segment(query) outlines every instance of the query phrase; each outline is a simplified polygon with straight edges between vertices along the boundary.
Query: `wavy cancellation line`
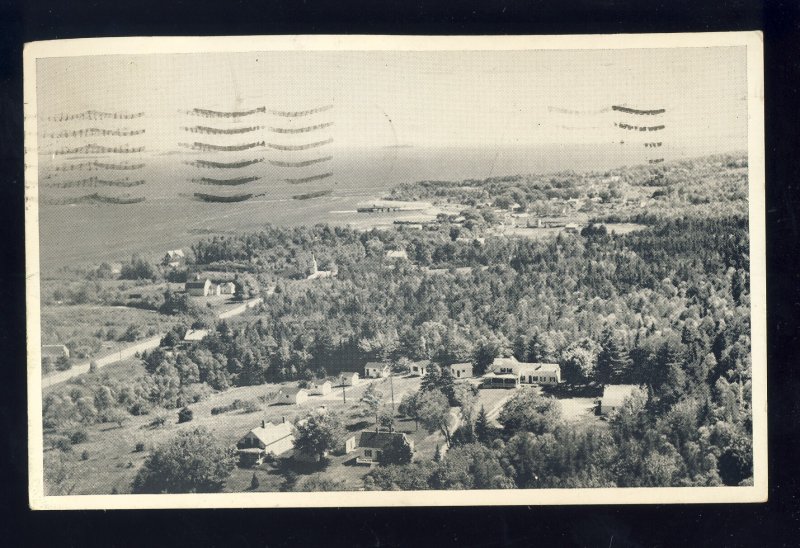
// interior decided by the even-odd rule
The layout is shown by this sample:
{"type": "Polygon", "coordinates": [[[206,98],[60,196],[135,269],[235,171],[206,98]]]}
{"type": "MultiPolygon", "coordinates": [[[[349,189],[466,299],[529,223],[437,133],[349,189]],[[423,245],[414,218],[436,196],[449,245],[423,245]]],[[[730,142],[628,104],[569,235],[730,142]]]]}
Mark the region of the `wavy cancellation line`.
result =
{"type": "Polygon", "coordinates": [[[96,193],[81,196],[58,199],[49,199],[41,198],[42,202],[51,205],[65,205],[88,204],[98,203],[105,204],[125,205],[139,203],[146,201],[144,197],[125,197],[107,196],[96,193]]]}
{"type": "Polygon", "coordinates": [[[190,144],[188,143],[180,143],[178,145],[200,151],[224,151],[231,152],[248,150],[265,145],[264,140],[259,142],[248,143],[237,145],[218,145],[196,142],[190,144]]]}
{"type": "Polygon", "coordinates": [[[328,122],[299,128],[287,128],[269,127],[270,131],[277,133],[284,134],[298,134],[310,132],[321,129],[327,128],[333,125],[335,122],[328,122]]]}
{"type": "Polygon", "coordinates": [[[243,134],[263,129],[263,126],[252,126],[240,128],[216,128],[204,126],[196,126],[192,127],[182,127],[181,129],[188,132],[193,133],[221,135],[232,135],[243,134]]]}
{"type": "Polygon", "coordinates": [[[248,166],[263,162],[264,158],[258,158],[258,159],[238,161],[234,162],[219,162],[204,160],[187,161],[186,164],[198,167],[228,169],[234,169],[248,166]]]}
{"type": "Polygon", "coordinates": [[[97,177],[91,177],[74,181],[68,181],[51,185],[56,188],[96,187],[99,186],[124,187],[131,187],[143,185],[146,180],[111,180],[101,179],[97,177]]]}
{"type": "Polygon", "coordinates": [[[144,146],[140,147],[120,146],[122,147],[110,147],[94,144],[89,144],[81,147],[60,149],[54,152],[55,155],[84,154],[113,153],[137,153],[142,152],[146,149],[144,146]]]}
{"type": "Polygon", "coordinates": [[[615,122],[614,125],[622,129],[637,131],[659,131],[665,129],[665,125],[649,126],[639,126],[622,123],[615,122]]]}
{"type": "Polygon", "coordinates": [[[295,151],[306,150],[323,146],[332,143],[334,138],[330,138],[325,140],[319,141],[301,145],[284,145],[269,143],[267,145],[268,147],[276,150],[287,151],[295,151]]]}
{"type": "Polygon", "coordinates": [[[235,195],[227,196],[216,195],[196,192],[192,195],[197,199],[206,202],[229,203],[243,202],[255,196],[263,196],[263,193],[259,194],[247,193],[235,195]]]}
{"type": "Polygon", "coordinates": [[[47,118],[50,121],[55,121],[59,122],[63,121],[82,120],[91,120],[114,119],[129,120],[143,117],[145,113],[143,112],[131,113],[111,112],[107,112],[92,110],[88,110],[83,112],[71,115],[63,114],[55,116],[51,116],[47,118]]]}
{"type": "Polygon", "coordinates": [[[664,162],[664,158],[657,158],[655,159],[649,159],[648,162],[650,164],[656,164],[664,162]]]}
{"type": "Polygon", "coordinates": [[[655,109],[647,110],[635,109],[618,105],[610,107],[615,111],[631,114],[642,115],[657,115],[662,114],[667,110],[663,109],[655,109]]]}
{"type": "Polygon", "coordinates": [[[110,163],[94,162],[83,162],[76,164],[72,164],[61,166],[56,166],[53,170],[59,172],[81,170],[89,171],[102,170],[135,170],[143,168],[145,165],[144,163],[130,164],[124,163],[118,164],[110,163]]]}
{"type": "Polygon", "coordinates": [[[88,128],[84,129],[69,131],[64,131],[57,133],[52,133],[47,136],[53,138],[85,137],[90,136],[133,136],[140,135],[145,133],[145,129],[133,130],[111,130],[99,128],[88,128]]]}
{"type": "Polygon", "coordinates": [[[334,172],[327,172],[320,174],[306,177],[298,178],[287,178],[283,180],[290,184],[299,184],[321,180],[333,176],[334,172]]]}
{"type": "Polygon", "coordinates": [[[209,118],[237,118],[247,116],[254,114],[267,112],[265,107],[258,107],[253,109],[240,111],[218,111],[206,109],[195,108],[189,111],[184,111],[190,114],[197,115],[209,118]]]}
{"type": "Polygon", "coordinates": [[[275,166],[280,167],[304,167],[315,164],[332,160],[333,156],[328,156],[304,161],[294,162],[279,161],[273,160],[269,160],[269,163],[275,166]]]}
{"type": "Polygon", "coordinates": [[[257,176],[249,176],[247,177],[242,177],[226,179],[219,179],[204,177],[190,179],[191,181],[196,183],[210,185],[235,186],[244,184],[261,179],[257,176]]]}
{"type": "Polygon", "coordinates": [[[270,110],[271,114],[278,116],[285,117],[301,117],[321,112],[324,112],[333,108],[332,104],[323,106],[307,110],[299,111],[290,111],[270,110]]]}

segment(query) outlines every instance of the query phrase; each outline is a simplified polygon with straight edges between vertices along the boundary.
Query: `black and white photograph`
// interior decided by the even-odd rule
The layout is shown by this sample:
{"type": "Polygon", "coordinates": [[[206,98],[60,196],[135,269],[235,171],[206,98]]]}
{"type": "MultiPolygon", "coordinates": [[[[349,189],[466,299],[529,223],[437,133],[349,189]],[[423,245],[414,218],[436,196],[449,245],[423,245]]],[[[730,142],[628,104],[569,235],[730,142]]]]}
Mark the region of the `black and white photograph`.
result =
{"type": "Polygon", "coordinates": [[[686,34],[474,37],[302,36],[190,38],[113,38],[38,42],[25,46],[25,164],[30,502],[33,509],[500,505],[766,501],[767,490],[766,337],[764,210],[763,58],[760,32],[686,34]]]}

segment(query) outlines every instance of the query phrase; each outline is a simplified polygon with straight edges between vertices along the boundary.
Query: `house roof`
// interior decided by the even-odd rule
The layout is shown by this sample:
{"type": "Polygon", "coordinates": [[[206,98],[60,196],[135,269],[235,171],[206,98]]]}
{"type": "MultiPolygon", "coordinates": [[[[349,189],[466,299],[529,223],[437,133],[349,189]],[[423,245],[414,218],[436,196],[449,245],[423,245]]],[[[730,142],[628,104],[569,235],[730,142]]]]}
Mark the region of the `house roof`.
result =
{"type": "Polygon", "coordinates": [[[356,372],[342,372],[340,376],[343,377],[347,377],[358,376],[358,373],[356,372]]]}
{"type": "Polygon", "coordinates": [[[185,341],[201,341],[204,337],[208,335],[208,330],[202,329],[189,329],[186,333],[183,339],[185,341]]]}
{"type": "Polygon", "coordinates": [[[182,249],[177,249],[175,250],[169,250],[167,251],[167,255],[171,258],[181,258],[185,257],[184,253],[182,249]]]}
{"type": "Polygon", "coordinates": [[[188,288],[204,288],[206,284],[210,283],[210,280],[208,278],[201,280],[187,281],[185,287],[188,288]]]}
{"type": "Polygon", "coordinates": [[[362,431],[359,435],[358,442],[358,446],[361,447],[376,449],[383,449],[389,445],[395,438],[401,438],[407,441],[405,434],[401,432],[386,432],[362,431]]]}
{"type": "Polygon", "coordinates": [[[452,369],[453,368],[473,367],[472,366],[472,364],[468,362],[463,362],[465,363],[458,363],[452,364],[445,366],[444,367],[452,369]]]}
{"type": "Polygon", "coordinates": [[[266,423],[264,427],[260,426],[252,429],[249,433],[253,434],[260,441],[267,446],[292,434],[292,427],[290,423],[280,423],[276,424],[270,423],[266,423]]]}
{"type": "Polygon", "coordinates": [[[383,362],[368,362],[365,364],[365,368],[376,368],[381,369],[390,367],[389,366],[389,365],[383,362]]]}
{"type": "Polygon", "coordinates": [[[637,385],[605,385],[601,403],[602,406],[611,406],[616,407],[622,405],[625,399],[632,394],[637,387],[637,385]]]}
{"type": "Polygon", "coordinates": [[[516,369],[518,373],[524,372],[529,374],[532,373],[560,373],[560,367],[558,364],[548,363],[518,363],[516,369]]]}

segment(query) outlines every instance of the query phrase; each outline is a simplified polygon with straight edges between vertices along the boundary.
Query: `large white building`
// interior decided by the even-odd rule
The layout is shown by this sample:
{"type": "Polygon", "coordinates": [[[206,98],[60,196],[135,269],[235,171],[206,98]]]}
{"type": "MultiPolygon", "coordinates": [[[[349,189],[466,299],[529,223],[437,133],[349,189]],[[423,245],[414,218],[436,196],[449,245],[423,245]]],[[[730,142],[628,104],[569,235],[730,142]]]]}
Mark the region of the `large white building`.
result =
{"type": "Polygon", "coordinates": [[[489,370],[498,375],[505,375],[512,374],[516,376],[521,384],[538,384],[551,385],[561,383],[560,367],[558,364],[550,363],[530,363],[520,362],[513,357],[496,358],[489,370]]]}

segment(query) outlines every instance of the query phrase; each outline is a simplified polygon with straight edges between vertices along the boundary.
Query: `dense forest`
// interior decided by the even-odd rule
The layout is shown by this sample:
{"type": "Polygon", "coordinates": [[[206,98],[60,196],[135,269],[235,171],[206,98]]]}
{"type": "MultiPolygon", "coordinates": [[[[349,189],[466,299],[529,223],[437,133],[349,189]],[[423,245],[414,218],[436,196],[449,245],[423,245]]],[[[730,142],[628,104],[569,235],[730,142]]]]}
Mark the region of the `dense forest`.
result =
{"type": "MultiPolygon", "coordinates": [[[[482,242],[458,237],[480,231],[488,222],[481,214],[466,212],[464,225],[441,224],[430,230],[359,231],[327,226],[288,228],[268,227],[256,234],[211,238],[192,246],[195,263],[235,271],[259,281],[278,280],[254,315],[212,325],[212,333],[188,351],[172,351],[192,322],[199,327],[209,320],[187,318],[185,325],[171,329],[158,349],[144,357],[148,374],[132,385],[97,384],[75,394],[53,394],[44,401],[45,426],[55,428],[66,417],[98,421],[109,408],[140,414],[154,407],[176,408],[198,400],[210,391],[265,382],[325,377],[343,370],[359,371],[367,360],[386,360],[400,367],[410,360],[429,360],[440,365],[468,361],[482,374],[495,357],[512,355],[522,361],[558,362],[568,386],[625,382],[643,387],[609,423],[577,428],[561,420],[557,400],[515,402],[506,406],[498,419],[505,427],[495,431],[478,412],[467,417],[449,452],[437,461],[384,466],[369,474],[366,487],[379,489],[692,485],[740,484],[752,476],[749,239],[741,189],[728,195],[732,207],[717,208],[716,214],[697,214],[697,204],[686,202],[684,210],[649,212],[644,229],[620,235],[599,224],[587,225],[579,235],[562,233],[550,239],[488,237],[482,242]],[[302,279],[313,254],[322,268],[337,267],[337,277],[309,282],[302,279]],[[386,250],[406,250],[409,261],[387,260],[386,250]]],[[[742,164],[723,158],[730,170],[742,170],[742,164]]]]}

